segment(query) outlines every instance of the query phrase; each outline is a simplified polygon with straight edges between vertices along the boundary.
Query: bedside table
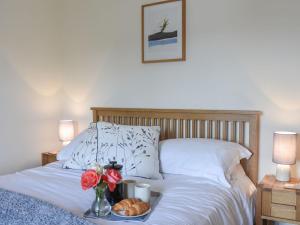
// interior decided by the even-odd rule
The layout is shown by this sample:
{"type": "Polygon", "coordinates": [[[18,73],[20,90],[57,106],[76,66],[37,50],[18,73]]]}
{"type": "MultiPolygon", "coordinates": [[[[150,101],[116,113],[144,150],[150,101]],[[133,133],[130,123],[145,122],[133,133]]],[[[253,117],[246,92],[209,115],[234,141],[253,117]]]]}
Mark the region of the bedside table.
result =
{"type": "Polygon", "coordinates": [[[256,225],[268,224],[266,225],[274,224],[273,221],[283,222],[293,224],[300,224],[300,190],[292,189],[288,189],[284,188],[284,184],[289,183],[296,183],[300,182],[300,180],[293,179],[289,182],[281,182],[276,180],[275,176],[265,176],[261,183],[260,183],[257,188],[256,221],[256,225]]]}
{"type": "Polygon", "coordinates": [[[42,153],[42,164],[43,166],[53,162],[57,161],[56,156],[57,156],[57,152],[44,152],[46,153],[42,153]]]}

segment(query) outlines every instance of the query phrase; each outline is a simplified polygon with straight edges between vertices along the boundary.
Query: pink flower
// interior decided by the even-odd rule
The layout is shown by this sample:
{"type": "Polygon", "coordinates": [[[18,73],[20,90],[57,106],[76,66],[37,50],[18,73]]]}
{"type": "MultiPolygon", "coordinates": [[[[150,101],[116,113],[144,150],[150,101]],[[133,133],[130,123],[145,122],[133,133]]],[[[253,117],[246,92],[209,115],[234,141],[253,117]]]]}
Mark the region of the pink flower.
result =
{"type": "Polygon", "coordinates": [[[99,174],[95,171],[97,170],[88,170],[82,174],[81,181],[81,185],[83,190],[85,190],[96,187],[98,184],[101,178],[101,174],[99,174]]]}
{"type": "Polygon", "coordinates": [[[121,174],[116,170],[114,169],[107,169],[105,172],[105,181],[107,184],[110,191],[113,192],[115,190],[116,186],[116,185],[122,178],[121,174]]]}
{"type": "Polygon", "coordinates": [[[116,185],[122,178],[121,174],[116,170],[114,169],[107,169],[104,173],[104,174],[99,170],[88,170],[82,174],[81,181],[81,185],[83,190],[88,190],[86,189],[94,188],[98,186],[107,185],[110,191],[112,192],[115,190],[116,186],[116,185]]]}

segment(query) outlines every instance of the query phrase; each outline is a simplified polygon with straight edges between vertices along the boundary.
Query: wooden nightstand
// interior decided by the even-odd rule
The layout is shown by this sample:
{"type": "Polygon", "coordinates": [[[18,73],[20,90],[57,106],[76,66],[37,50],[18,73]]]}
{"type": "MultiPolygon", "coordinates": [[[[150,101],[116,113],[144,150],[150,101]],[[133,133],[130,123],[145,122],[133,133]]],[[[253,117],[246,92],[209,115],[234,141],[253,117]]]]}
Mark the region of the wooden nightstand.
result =
{"type": "Polygon", "coordinates": [[[300,224],[300,190],[292,189],[288,189],[284,188],[284,184],[289,183],[296,183],[300,182],[300,180],[295,179],[291,179],[291,182],[280,182],[276,180],[275,176],[265,176],[261,183],[258,185],[257,189],[256,222],[257,225],[266,224],[273,224],[274,221],[284,222],[292,224],[300,224]]]}
{"type": "Polygon", "coordinates": [[[42,164],[43,166],[50,163],[57,161],[57,158],[56,160],[57,153],[55,152],[44,152],[46,153],[42,153],[42,164]]]}

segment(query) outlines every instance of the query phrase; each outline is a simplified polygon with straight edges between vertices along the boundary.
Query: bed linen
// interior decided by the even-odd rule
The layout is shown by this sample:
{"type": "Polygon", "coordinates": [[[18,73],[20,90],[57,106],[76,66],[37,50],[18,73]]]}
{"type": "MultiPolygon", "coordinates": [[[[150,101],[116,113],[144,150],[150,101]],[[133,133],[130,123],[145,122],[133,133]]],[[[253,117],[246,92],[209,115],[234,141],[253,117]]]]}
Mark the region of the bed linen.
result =
{"type": "MultiPolygon", "coordinates": [[[[167,224],[170,225],[253,225],[253,219],[255,195],[256,189],[249,179],[245,176],[240,177],[232,181],[232,188],[226,188],[210,180],[183,175],[174,175],[164,174],[164,180],[149,180],[141,178],[136,178],[138,181],[150,183],[153,190],[161,192],[163,196],[159,203],[146,222],[114,222],[98,219],[100,220],[89,220],[96,224],[111,225],[130,224],[161,225],[167,224]]],[[[53,204],[70,212],[78,216],[82,216],[85,211],[89,208],[94,198],[94,194],[93,190],[83,191],[80,186],[80,178],[82,171],[70,170],[62,169],[62,162],[56,162],[44,167],[40,167],[27,170],[10,175],[0,176],[0,187],[9,190],[35,197],[53,204]]]]}

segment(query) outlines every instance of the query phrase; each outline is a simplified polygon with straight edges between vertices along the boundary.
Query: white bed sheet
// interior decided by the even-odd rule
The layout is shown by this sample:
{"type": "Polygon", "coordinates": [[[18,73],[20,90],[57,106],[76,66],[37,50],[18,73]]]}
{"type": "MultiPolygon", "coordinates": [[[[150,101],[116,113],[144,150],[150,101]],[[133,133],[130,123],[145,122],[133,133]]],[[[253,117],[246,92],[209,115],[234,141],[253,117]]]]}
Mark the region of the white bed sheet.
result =
{"type": "MultiPolygon", "coordinates": [[[[150,183],[153,190],[163,193],[163,197],[147,221],[143,223],[139,222],[114,222],[103,220],[90,220],[97,224],[109,225],[114,224],[118,225],[121,224],[182,225],[253,225],[253,219],[255,195],[256,189],[248,177],[244,176],[232,182],[232,188],[221,187],[220,185],[209,180],[181,175],[164,175],[165,180],[152,180],[138,179],[144,182],[150,183]]],[[[67,170],[61,168],[61,162],[57,162],[44,167],[40,167],[27,170],[10,175],[0,176],[0,187],[6,189],[29,195],[46,201],[72,212],[81,217],[85,211],[89,208],[94,198],[94,190],[82,191],[80,184],[80,179],[81,171],[67,170]]]]}

